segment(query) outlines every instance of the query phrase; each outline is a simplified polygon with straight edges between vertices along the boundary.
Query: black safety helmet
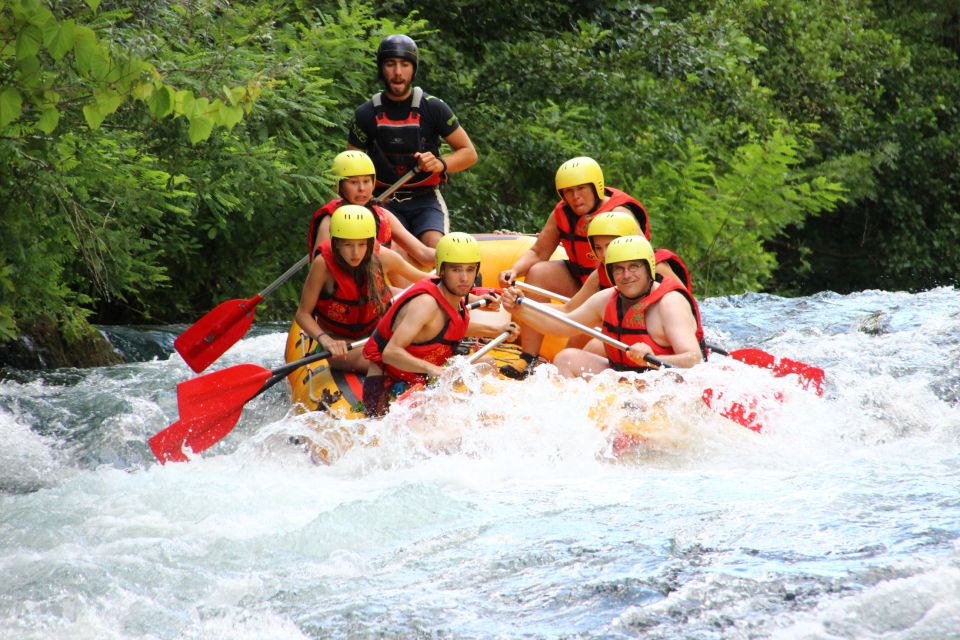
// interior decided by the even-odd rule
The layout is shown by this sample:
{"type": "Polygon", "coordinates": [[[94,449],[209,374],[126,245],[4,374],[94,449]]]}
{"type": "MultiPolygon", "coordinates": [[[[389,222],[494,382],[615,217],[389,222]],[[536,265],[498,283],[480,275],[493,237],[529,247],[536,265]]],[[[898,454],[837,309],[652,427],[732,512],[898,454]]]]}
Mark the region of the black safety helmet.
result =
{"type": "Polygon", "coordinates": [[[418,48],[415,41],[407,35],[399,34],[388,36],[381,41],[377,51],[377,60],[378,76],[382,81],[382,65],[387,59],[394,58],[404,59],[410,61],[413,65],[415,78],[418,65],[418,48]]]}

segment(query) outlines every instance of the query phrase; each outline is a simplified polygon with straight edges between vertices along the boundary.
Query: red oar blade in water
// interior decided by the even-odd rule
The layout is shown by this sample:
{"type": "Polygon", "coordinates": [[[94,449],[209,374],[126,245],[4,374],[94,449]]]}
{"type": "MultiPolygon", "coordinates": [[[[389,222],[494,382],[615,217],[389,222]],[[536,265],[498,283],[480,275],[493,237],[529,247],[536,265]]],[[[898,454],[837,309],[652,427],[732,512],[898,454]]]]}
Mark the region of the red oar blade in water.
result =
{"type": "MultiPolygon", "coordinates": [[[[229,434],[238,421],[246,403],[284,378],[296,369],[331,356],[330,351],[319,351],[270,371],[255,364],[241,364],[185,381],[178,385],[178,404],[180,419],[149,439],[150,447],[160,462],[189,460],[183,450],[186,446],[196,454],[208,448],[229,434]]],[[[348,344],[347,351],[362,346],[367,338],[348,344]]]]}
{"type": "Polygon", "coordinates": [[[812,390],[819,396],[823,396],[824,392],[825,371],[821,368],[799,361],[787,358],[779,358],[763,350],[754,348],[745,348],[729,352],[714,344],[706,343],[706,347],[716,353],[730,357],[749,365],[768,369],[777,377],[782,377],[790,375],[797,375],[797,380],[801,387],[807,390],[812,390]]]}
{"type": "Polygon", "coordinates": [[[774,376],[781,377],[794,374],[798,376],[798,382],[805,389],[812,390],[819,396],[823,396],[825,373],[822,368],[784,357],[778,358],[762,350],[754,348],[746,348],[733,351],[729,353],[731,357],[746,364],[769,369],[774,376]]]}
{"type": "Polygon", "coordinates": [[[273,375],[271,371],[255,364],[240,364],[182,382],[177,387],[179,413],[181,418],[218,413],[225,407],[244,404],[255,396],[262,389],[265,382],[273,375]]]}
{"type": "Polygon", "coordinates": [[[746,428],[759,433],[764,427],[763,418],[767,410],[775,408],[776,404],[783,402],[783,396],[777,392],[765,392],[758,394],[743,394],[738,397],[727,397],[727,393],[722,390],[711,388],[705,388],[701,398],[704,404],[720,415],[746,428]]]}
{"type": "Polygon", "coordinates": [[[195,454],[205,450],[227,435],[237,423],[246,403],[263,390],[272,375],[272,371],[250,364],[243,364],[183,382],[178,387],[179,420],[149,439],[149,445],[160,462],[188,460],[183,448],[190,448],[195,454]]]}

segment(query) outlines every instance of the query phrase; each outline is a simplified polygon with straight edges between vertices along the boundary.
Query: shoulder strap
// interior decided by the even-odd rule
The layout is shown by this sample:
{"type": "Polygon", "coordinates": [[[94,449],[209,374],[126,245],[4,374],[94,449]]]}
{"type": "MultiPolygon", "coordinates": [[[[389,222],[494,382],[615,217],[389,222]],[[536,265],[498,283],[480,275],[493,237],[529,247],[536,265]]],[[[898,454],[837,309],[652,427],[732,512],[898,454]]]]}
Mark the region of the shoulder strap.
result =
{"type": "Polygon", "coordinates": [[[418,86],[413,88],[412,100],[411,105],[411,110],[419,110],[424,93],[422,89],[418,86]]]}

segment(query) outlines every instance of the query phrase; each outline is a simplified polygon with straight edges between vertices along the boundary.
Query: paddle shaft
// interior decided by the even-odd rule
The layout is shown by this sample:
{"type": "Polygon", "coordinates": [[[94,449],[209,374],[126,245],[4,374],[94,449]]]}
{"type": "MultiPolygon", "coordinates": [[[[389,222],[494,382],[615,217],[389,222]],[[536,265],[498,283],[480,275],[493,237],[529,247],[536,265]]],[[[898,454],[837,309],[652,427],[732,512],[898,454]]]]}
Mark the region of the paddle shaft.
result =
{"type": "Polygon", "coordinates": [[[510,331],[504,331],[480,349],[471,355],[468,360],[469,363],[474,363],[501,344],[510,337],[511,333],[510,331]]]}
{"type": "MultiPolygon", "coordinates": [[[[526,298],[521,297],[517,299],[517,304],[529,307],[560,322],[576,329],[609,345],[624,351],[629,351],[629,345],[604,334],[597,330],[570,319],[563,313],[555,310],[551,307],[526,298]]],[[[651,355],[648,354],[643,357],[645,361],[660,367],[667,368],[672,368],[674,365],[669,364],[651,355]]]]}
{"type": "Polygon", "coordinates": [[[572,298],[561,295],[531,284],[521,281],[515,281],[511,284],[532,293],[536,293],[564,303],[569,302],[572,298]]]}
{"type": "Polygon", "coordinates": [[[405,184],[417,173],[417,169],[415,168],[410,170],[398,179],[399,180],[389,187],[377,197],[372,200],[372,203],[377,204],[382,204],[390,199],[393,194],[405,184]]]}
{"type": "Polygon", "coordinates": [[[717,353],[724,356],[730,356],[730,353],[719,346],[713,343],[705,342],[704,345],[709,350],[717,353]]]}
{"type": "Polygon", "coordinates": [[[309,255],[305,255],[272,283],[259,293],[258,296],[261,300],[269,295],[281,285],[301,269],[309,263],[310,259],[309,255]]]}

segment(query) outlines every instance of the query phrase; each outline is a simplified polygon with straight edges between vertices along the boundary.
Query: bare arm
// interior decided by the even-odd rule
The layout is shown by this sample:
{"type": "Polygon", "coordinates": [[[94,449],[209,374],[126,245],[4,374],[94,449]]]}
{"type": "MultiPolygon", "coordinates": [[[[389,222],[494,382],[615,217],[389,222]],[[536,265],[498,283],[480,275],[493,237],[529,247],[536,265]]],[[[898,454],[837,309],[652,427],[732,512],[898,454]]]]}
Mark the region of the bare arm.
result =
{"type": "Polygon", "coordinates": [[[443,140],[454,150],[445,156],[437,156],[429,151],[414,154],[418,161],[418,169],[423,172],[439,173],[445,170],[448,174],[465,170],[476,163],[478,156],[472,142],[461,125],[443,140]]]}
{"type": "Polygon", "coordinates": [[[396,252],[386,247],[380,247],[380,260],[388,277],[392,274],[396,274],[409,281],[416,282],[430,275],[419,270],[405,260],[396,252]]]}
{"type": "MultiPolygon", "coordinates": [[[[395,328],[394,333],[382,352],[383,362],[401,370],[433,376],[442,375],[442,368],[410,354],[406,348],[416,340],[425,329],[429,329],[431,320],[441,313],[437,302],[430,295],[420,295],[407,302],[394,319],[395,328]]],[[[430,339],[425,334],[421,339],[430,339]]]]}
{"type": "Polygon", "coordinates": [[[702,355],[696,335],[696,320],[685,296],[678,292],[672,292],[665,295],[657,305],[662,323],[663,330],[670,346],[675,351],[675,355],[661,356],[661,360],[679,367],[689,368],[702,361],[702,355]]]}
{"type": "Polygon", "coordinates": [[[307,336],[318,341],[323,348],[328,350],[334,355],[341,355],[346,352],[346,342],[334,338],[326,334],[314,318],[313,313],[316,305],[328,276],[327,266],[322,256],[318,255],[311,264],[310,270],[302,290],[300,302],[295,317],[296,322],[307,336]]]}
{"type": "Polygon", "coordinates": [[[422,265],[434,265],[436,252],[435,249],[424,244],[409,231],[392,212],[388,212],[387,214],[393,239],[410,255],[422,265]]]}
{"type": "Polygon", "coordinates": [[[320,245],[321,244],[330,238],[330,216],[325,214],[318,225],[314,248],[314,252],[318,250],[320,245]]]}
{"type": "Polygon", "coordinates": [[[504,321],[500,314],[490,313],[478,313],[470,315],[470,321],[466,333],[467,336],[476,337],[495,337],[506,331],[510,331],[513,335],[510,337],[515,339],[519,334],[519,326],[509,318],[504,321]]]}
{"type": "MultiPolygon", "coordinates": [[[[501,299],[503,308],[514,316],[543,334],[564,337],[569,337],[578,334],[579,330],[547,315],[525,306],[516,304],[516,299],[521,296],[516,288],[506,289],[501,299]]],[[[588,327],[593,328],[601,323],[604,308],[612,292],[608,290],[595,293],[583,304],[572,311],[565,313],[561,311],[559,305],[550,305],[569,319],[588,327]]]]}
{"type": "Polygon", "coordinates": [[[595,269],[588,277],[582,286],[570,300],[562,306],[563,311],[568,312],[573,310],[583,305],[585,301],[600,290],[598,273],[595,269]]]}
{"type": "Polygon", "coordinates": [[[501,286],[507,286],[516,279],[525,276],[531,267],[538,262],[549,260],[560,242],[560,232],[552,213],[531,248],[522,254],[508,270],[501,272],[499,278],[501,286]]]}

